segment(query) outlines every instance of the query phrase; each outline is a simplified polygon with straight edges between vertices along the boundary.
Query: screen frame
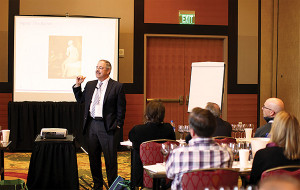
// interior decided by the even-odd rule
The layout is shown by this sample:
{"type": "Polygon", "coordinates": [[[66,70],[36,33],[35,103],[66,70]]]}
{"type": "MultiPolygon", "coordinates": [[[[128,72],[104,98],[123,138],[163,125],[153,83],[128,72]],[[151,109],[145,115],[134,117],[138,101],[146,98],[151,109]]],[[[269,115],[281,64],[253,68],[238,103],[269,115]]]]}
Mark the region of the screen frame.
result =
{"type": "MultiPolygon", "coordinates": [[[[14,48],[13,46],[14,51],[13,72],[13,87],[12,92],[13,90],[12,97],[12,101],[16,101],[15,95],[16,93],[16,87],[15,89],[16,83],[16,32],[16,18],[23,17],[43,19],[44,17],[45,19],[52,18],[65,18],[86,19],[104,19],[104,20],[108,19],[112,19],[116,21],[116,29],[115,27],[116,34],[116,38],[114,52],[115,52],[113,57],[114,61],[113,66],[112,64],[114,76],[109,76],[112,78],[117,81],[119,80],[119,51],[120,31],[120,18],[114,17],[102,17],[73,15],[71,16],[65,15],[67,16],[51,15],[14,15],[14,34],[13,32],[14,40],[14,48]]],[[[50,100],[46,98],[45,100],[41,100],[40,97],[36,100],[29,100],[25,99],[23,100],[19,100],[20,98],[19,97],[17,101],[31,101],[35,102],[35,101],[39,102],[48,101],[59,102],[61,101],[66,102],[71,102],[75,101],[75,97],[74,100],[67,100],[63,99],[66,97],[62,96],[62,100],[50,100]]],[[[95,81],[98,78],[94,77],[95,81]]],[[[85,85],[87,81],[85,81],[84,85],[85,85]]],[[[42,94],[43,97],[46,94],[42,94]]],[[[75,82],[75,77],[74,79],[74,84],[75,82]]],[[[97,63],[96,61],[95,66],[97,63]]],[[[99,60],[101,59],[100,57],[99,60]]]]}

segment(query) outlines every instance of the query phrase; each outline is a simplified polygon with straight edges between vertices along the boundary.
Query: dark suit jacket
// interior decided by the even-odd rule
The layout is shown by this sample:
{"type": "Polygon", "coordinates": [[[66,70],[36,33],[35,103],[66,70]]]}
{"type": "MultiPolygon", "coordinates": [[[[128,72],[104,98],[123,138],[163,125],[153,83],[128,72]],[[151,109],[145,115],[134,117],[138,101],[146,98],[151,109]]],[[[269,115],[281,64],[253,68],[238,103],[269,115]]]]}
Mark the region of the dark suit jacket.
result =
{"type": "Polygon", "coordinates": [[[142,125],[138,125],[132,128],[130,132],[129,133],[129,138],[131,142],[132,140],[133,146],[132,158],[131,180],[133,186],[142,186],[143,184],[143,166],[140,157],[140,145],[143,142],[151,140],[160,139],[167,139],[176,140],[175,133],[172,126],[168,123],[159,124],[153,123],[149,123],[142,125]]]}
{"type": "MultiPolygon", "coordinates": [[[[109,79],[103,102],[103,116],[105,128],[107,132],[114,131],[117,126],[122,127],[124,123],[126,108],[126,101],[123,86],[124,85],[120,83],[111,79],[109,79]]],[[[73,85],[73,90],[76,100],[81,103],[85,103],[85,107],[83,127],[83,134],[85,134],[88,122],[87,121],[90,117],[89,111],[94,91],[96,87],[98,80],[88,81],[87,83],[83,92],[82,93],[81,87],[76,88],[75,89],[73,85]]]]}
{"type": "Polygon", "coordinates": [[[284,150],[283,148],[274,146],[276,147],[268,147],[260,150],[256,152],[253,162],[252,171],[251,170],[250,180],[250,184],[254,184],[256,185],[259,181],[263,172],[263,171],[276,167],[288,165],[300,165],[300,161],[299,159],[295,160],[290,160],[285,157],[283,152],[284,150]]]}
{"type": "MultiPolygon", "coordinates": [[[[217,125],[215,131],[212,136],[213,137],[220,136],[224,136],[231,137],[232,128],[229,122],[225,121],[222,119],[218,117],[216,119],[216,123],[217,125]]],[[[188,134],[185,139],[187,144],[188,143],[190,139],[191,141],[191,136],[192,135],[188,134]]]]}
{"type": "Polygon", "coordinates": [[[219,136],[224,136],[231,137],[232,128],[229,122],[225,121],[222,119],[218,117],[216,119],[217,126],[215,131],[212,136],[214,137],[219,136]]]}
{"type": "Polygon", "coordinates": [[[256,130],[254,138],[255,137],[267,137],[271,130],[272,123],[268,123],[260,127],[256,130]]]}

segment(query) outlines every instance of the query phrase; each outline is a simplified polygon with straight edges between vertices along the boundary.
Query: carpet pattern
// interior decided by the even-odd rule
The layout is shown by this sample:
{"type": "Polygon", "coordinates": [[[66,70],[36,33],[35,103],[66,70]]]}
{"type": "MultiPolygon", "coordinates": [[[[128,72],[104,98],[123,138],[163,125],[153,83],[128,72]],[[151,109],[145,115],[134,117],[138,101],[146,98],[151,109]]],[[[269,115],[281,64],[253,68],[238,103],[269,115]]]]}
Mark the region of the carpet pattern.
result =
{"type": "MultiPolygon", "coordinates": [[[[6,180],[17,179],[21,179],[25,181],[27,180],[28,171],[31,155],[31,153],[15,153],[5,152],[4,157],[4,166],[5,170],[4,174],[6,180]]],[[[119,175],[128,180],[130,179],[131,159],[130,155],[130,151],[125,151],[123,152],[118,152],[118,175],[119,175]]],[[[78,175],[84,179],[88,184],[92,184],[92,179],[89,166],[89,162],[88,155],[84,153],[77,153],[78,175]]],[[[105,168],[105,163],[102,155],[102,160],[103,176],[107,184],[105,168]]],[[[83,185],[88,188],[86,184],[79,180],[79,183],[83,185]]],[[[82,186],[80,189],[84,189],[82,186]]]]}

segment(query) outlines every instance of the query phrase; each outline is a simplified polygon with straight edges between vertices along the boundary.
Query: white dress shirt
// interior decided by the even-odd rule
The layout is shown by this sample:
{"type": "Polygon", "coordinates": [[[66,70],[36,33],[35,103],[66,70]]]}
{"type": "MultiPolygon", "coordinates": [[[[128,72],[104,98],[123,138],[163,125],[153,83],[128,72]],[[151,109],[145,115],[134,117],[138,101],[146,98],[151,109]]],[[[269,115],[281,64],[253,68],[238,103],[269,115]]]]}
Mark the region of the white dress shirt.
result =
{"type": "MultiPolygon", "coordinates": [[[[103,81],[102,80],[102,84],[100,88],[100,96],[99,100],[100,98],[99,104],[96,105],[95,113],[95,117],[103,117],[103,104],[105,93],[107,88],[108,82],[110,78],[109,77],[103,81]]],[[[93,101],[95,100],[96,91],[99,89],[97,88],[95,88],[93,95],[91,104],[90,105],[90,114],[92,110],[93,101]]],[[[97,86],[99,86],[101,82],[101,81],[98,80],[97,86]]]]}

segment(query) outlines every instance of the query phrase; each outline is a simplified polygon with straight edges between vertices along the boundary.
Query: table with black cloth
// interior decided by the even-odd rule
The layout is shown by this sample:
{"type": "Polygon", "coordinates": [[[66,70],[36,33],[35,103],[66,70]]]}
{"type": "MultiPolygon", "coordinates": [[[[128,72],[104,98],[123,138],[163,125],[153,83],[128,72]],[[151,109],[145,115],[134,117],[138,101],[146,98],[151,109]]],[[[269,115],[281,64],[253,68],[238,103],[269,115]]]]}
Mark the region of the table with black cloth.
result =
{"type": "Polygon", "coordinates": [[[56,190],[63,189],[65,190],[70,189],[74,190],[79,189],[78,172],[76,150],[74,143],[74,138],[72,135],[68,135],[66,139],[43,139],[39,136],[37,136],[31,157],[28,174],[27,183],[28,188],[33,190],[36,189],[54,189],[56,190]]]}
{"type": "Polygon", "coordinates": [[[10,135],[10,139],[12,142],[10,146],[10,151],[31,151],[34,145],[34,141],[36,137],[40,132],[42,128],[66,128],[69,134],[73,134],[76,138],[76,142],[79,146],[77,147],[84,146],[84,142],[82,132],[84,109],[84,104],[80,104],[76,102],[9,102],[8,107],[8,128],[11,130],[10,135]]]}

